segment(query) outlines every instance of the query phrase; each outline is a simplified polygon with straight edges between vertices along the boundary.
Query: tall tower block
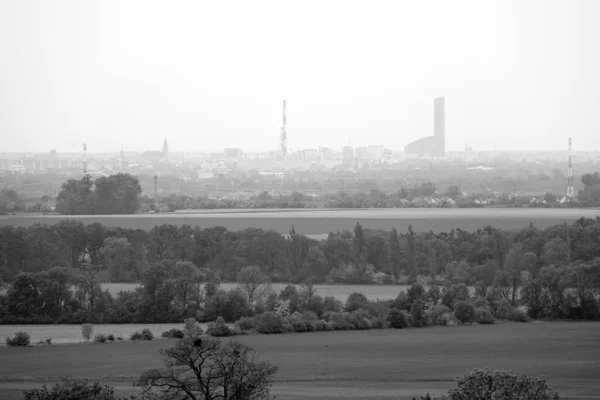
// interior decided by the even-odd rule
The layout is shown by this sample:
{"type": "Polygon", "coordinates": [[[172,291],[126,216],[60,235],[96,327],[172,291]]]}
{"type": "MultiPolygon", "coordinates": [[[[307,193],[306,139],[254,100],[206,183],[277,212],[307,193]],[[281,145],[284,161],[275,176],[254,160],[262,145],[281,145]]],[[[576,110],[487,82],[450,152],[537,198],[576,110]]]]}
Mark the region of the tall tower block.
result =
{"type": "Polygon", "coordinates": [[[87,146],[85,142],[83,145],[83,175],[85,176],[87,173],[87,146]]]}
{"type": "Polygon", "coordinates": [[[286,142],[287,138],[286,127],[286,100],[283,100],[283,118],[281,131],[280,138],[280,148],[282,156],[285,157],[287,156],[287,147],[286,142]]]}
{"type": "Polygon", "coordinates": [[[570,137],[568,143],[569,143],[568,164],[568,172],[567,181],[568,179],[567,185],[568,183],[567,190],[567,197],[571,198],[574,197],[573,177],[572,168],[572,155],[571,151],[572,141],[570,137]]]}
{"type": "Polygon", "coordinates": [[[439,97],[434,99],[434,134],[436,146],[436,157],[445,157],[445,97],[439,97]]]}

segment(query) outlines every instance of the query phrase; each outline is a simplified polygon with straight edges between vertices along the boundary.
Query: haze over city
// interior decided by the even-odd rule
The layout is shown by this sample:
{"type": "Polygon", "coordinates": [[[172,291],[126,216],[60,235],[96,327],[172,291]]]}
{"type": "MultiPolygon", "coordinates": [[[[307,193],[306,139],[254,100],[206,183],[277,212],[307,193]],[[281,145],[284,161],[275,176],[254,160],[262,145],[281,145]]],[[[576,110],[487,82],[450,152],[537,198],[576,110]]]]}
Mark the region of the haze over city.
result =
{"type": "Polygon", "coordinates": [[[376,2],[367,8],[360,2],[321,2],[283,3],[274,1],[213,3],[186,1],[175,2],[1,2],[0,7],[0,45],[4,62],[0,63],[0,133],[3,152],[79,151],[84,141],[91,152],[159,149],[166,136],[172,151],[221,151],[226,147],[240,147],[246,152],[278,149],[282,99],[287,99],[287,132],[289,149],[376,145],[399,150],[416,139],[433,134],[431,99],[440,96],[446,97],[446,145],[448,150],[463,150],[467,143],[477,150],[566,150],[566,138],[573,137],[574,150],[600,148],[600,127],[593,115],[600,105],[599,55],[600,28],[594,25],[600,10],[600,3],[589,0],[576,2],[548,1],[376,2]]]}

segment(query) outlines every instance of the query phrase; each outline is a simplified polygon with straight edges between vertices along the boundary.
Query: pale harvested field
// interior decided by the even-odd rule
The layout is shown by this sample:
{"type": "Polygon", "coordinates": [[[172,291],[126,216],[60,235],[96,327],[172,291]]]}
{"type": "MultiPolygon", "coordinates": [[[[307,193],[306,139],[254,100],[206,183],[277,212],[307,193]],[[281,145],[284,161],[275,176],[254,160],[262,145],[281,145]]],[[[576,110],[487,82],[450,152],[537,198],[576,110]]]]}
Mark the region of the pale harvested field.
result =
{"type": "Polygon", "coordinates": [[[28,215],[0,216],[0,225],[29,226],[36,223],[52,224],[65,219],[81,220],[85,223],[99,222],[108,226],[117,226],[136,229],[150,229],[156,225],[167,224],[181,225],[186,224],[203,228],[222,226],[230,230],[240,230],[248,228],[272,229],[282,233],[287,233],[293,224],[298,232],[306,234],[322,234],[346,229],[352,230],[358,221],[366,228],[389,230],[393,227],[402,232],[407,230],[411,223],[415,231],[427,231],[442,232],[460,228],[471,232],[489,225],[502,229],[521,229],[533,222],[539,229],[566,222],[570,223],[582,217],[595,218],[600,215],[600,210],[596,209],[487,208],[480,209],[378,209],[332,210],[316,209],[302,210],[211,210],[186,213],[97,216],[28,215]]]}
{"type": "MultiPolygon", "coordinates": [[[[323,399],[417,399],[428,392],[437,397],[456,385],[452,382],[456,376],[474,368],[508,369],[542,377],[561,394],[561,399],[600,399],[600,322],[542,322],[536,323],[506,323],[490,325],[453,326],[420,329],[298,333],[278,335],[241,336],[235,339],[255,347],[261,358],[280,366],[272,392],[278,400],[323,399]]],[[[163,366],[163,360],[157,351],[175,342],[167,340],[149,342],[128,342],[109,344],[79,344],[25,348],[0,348],[0,399],[22,399],[21,390],[38,386],[61,375],[76,375],[117,385],[117,394],[122,396],[136,391],[131,385],[132,378],[147,369],[163,366]]]]}

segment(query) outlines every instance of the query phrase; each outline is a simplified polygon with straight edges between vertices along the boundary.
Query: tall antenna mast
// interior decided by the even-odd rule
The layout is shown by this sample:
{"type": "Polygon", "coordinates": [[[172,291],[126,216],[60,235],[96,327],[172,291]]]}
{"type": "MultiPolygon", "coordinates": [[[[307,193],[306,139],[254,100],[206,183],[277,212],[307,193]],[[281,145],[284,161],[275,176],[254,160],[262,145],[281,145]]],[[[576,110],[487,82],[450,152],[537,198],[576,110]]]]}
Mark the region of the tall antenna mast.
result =
{"type": "Polygon", "coordinates": [[[283,100],[283,124],[281,129],[280,140],[281,152],[283,157],[287,157],[287,150],[286,141],[287,137],[286,128],[286,100],[283,100]]]}
{"type": "Polygon", "coordinates": [[[87,146],[85,142],[83,145],[83,175],[86,176],[87,172],[87,146]]]}
{"type": "Polygon", "coordinates": [[[570,137],[568,143],[569,143],[568,164],[568,178],[567,197],[570,198],[574,197],[573,179],[572,166],[572,152],[571,154],[572,141],[570,137]]]}

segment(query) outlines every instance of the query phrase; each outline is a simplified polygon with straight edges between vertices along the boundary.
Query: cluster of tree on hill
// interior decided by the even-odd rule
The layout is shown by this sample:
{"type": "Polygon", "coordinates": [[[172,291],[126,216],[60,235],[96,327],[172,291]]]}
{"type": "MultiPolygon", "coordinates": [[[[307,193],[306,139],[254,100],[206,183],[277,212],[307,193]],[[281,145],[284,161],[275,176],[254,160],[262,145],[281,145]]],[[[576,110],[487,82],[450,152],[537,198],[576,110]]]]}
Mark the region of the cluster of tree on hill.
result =
{"type": "MultiPolygon", "coordinates": [[[[541,231],[532,226],[513,232],[506,232],[490,227],[471,233],[459,230],[439,234],[414,232],[410,226],[407,233],[364,229],[357,223],[354,232],[331,233],[325,240],[312,240],[292,229],[286,237],[276,232],[251,229],[232,233],[223,228],[204,229],[163,225],[148,231],[106,227],[96,223],[88,225],[74,221],[62,221],[55,225],[36,225],[29,227],[4,227],[0,229],[0,271],[2,279],[10,283],[7,294],[1,298],[3,322],[81,322],[86,320],[118,322],[167,322],[207,311],[205,302],[213,300],[221,307],[245,310],[254,298],[237,291],[217,294],[219,281],[269,281],[327,283],[404,283],[413,282],[476,285],[498,291],[514,306],[525,301],[532,317],[560,317],[597,318],[597,300],[600,287],[600,218],[594,220],[582,218],[571,225],[558,225],[541,231]],[[134,292],[119,293],[115,298],[101,288],[100,281],[141,281],[141,287],[134,292]],[[250,265],[256,273],[249,277],[241,275],[250,265]]],[[[208,313],[215,318],[224,313],[208,313]]]]}
{"type": "Polygon", "coordinates": [[[98,178],[93,181],[88,174],[79,180],[69,179],[63,184],[57,198],[56,211],[62,214],[74,215],[91,214],[134,214],[140,209],[140,197],[142,190],[137,178],[129,174],[120,173],[112,176],[98,178]]]}

